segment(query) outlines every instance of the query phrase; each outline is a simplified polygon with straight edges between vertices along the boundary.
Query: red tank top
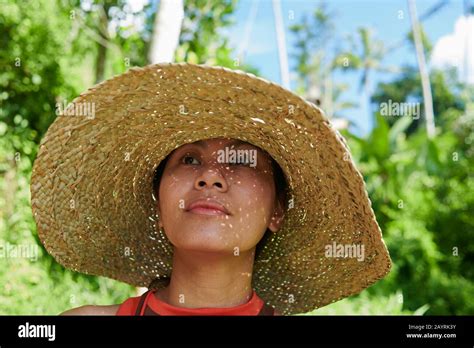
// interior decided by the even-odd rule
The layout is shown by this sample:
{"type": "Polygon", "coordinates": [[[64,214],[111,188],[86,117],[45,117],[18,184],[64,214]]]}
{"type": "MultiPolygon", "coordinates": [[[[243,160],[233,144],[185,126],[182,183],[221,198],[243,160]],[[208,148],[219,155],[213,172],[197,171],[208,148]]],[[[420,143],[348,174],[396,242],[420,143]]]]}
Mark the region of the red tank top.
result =
{"type": "Polygon", "coordinates": [[[143,316],[156,315],[160,316],[173,315],[179,315],[214,316],[237,315],[249,316],[264,315],[274,315],[274,309],[266,304],[254,291],[250,300],[246,303],[237,306],[224,308],[191,308],[177,307],[169,304],[157,298],[154,294],[155,290],[150,289],[141,296],[132,297],[124,301],[120,306],[116,314],[119,316],[143,316]]]}

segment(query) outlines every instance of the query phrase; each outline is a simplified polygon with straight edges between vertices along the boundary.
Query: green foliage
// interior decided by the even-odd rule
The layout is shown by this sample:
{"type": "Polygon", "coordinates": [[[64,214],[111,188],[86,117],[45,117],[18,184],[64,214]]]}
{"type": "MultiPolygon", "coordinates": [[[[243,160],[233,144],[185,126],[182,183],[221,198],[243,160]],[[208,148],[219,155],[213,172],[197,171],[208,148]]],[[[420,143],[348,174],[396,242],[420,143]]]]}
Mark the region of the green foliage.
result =
{"type": "Polygon", "coordinates": [[[323,2],[315,10],[310,18],[305,13],[300,22],[290,26],[290,30],[294,35],[296,40],[294,53],[289,54],[296,59],[296,70],[300,79],[304,81],[304,87],[308,89],[308,73],[315,72],[322,73],[321,69],[315,69],[314,63],[320,66],[328,65],[330,58],[326,51],[328,47],[328,43],[333,33],[334,28],[333,17],[323,2]],[[316,57],[318,57],[316,62],[314,62],[316,57]]]}
{"type": "MultiPolygon", "coordinates": [[[[420,26],[421,41],[423,46],[424,52],[427,57],[431,56],[432,51],[433,47],[426,33],[423,28],[423,27],[420,26]]],[[[412,46],[413,51],[415,47],[413,31],[412,29],[407,35],[407,39],[410,43],[412,46]]]]}
{"type": "Polygon", "coordinates": [[[228,40],[220,34],[220,30],[232,24],[231,15],[235,11],[236,0],[219,1],[215,0],[210,1],[204,0],[189,0],[185,2],[185,18],[183,22],[179,46],[175,58],[177,62],[186,62],[196,64],[219,65],[234,68],[236,65],[231,58],[231,51],[228,45],[228,40]]]}
{"type": "MultiPolygon", "coordinates": [[[[346,132],[355,159],[364,176],[371,200],[394,264],[392,271],[387,278],[370,289],[371,293],[385,293],[403,290],[406,308],[412,311],[426,304],[430,305],[427,314],[474,314],[473,288],[474,236],[474,222],[471,215],[474,210],[474,179],[471,174],[474,158],[465,155],[465,137],[458,137],[451,131],[453,120],[443,120],[447,129],[440,128],[437,137],[432,140],[427,138],[424,128],[420,128],[409,137],[403,132],[411,122],[411,118],[400,118],[390,129],[384,118],[378,116],[377,125],[367,139],[360,139],[346,132]]],[[[453,116],[448,113],[443,116],[447,118],[453,116]]]]}
{"type": "Polygon", "coordinates": [[[63,16],[63,10],[54,2],[41,0],[32,2],[2,2],[2,9],[0,13],[0,26],[1,40],[0,61],[2,68],[0,72],[0,100],[1,104],[0,113],[0,120],[6,123],[10,127],[15,127],[19,124],[29,125],[40,137],[55,117],[55,98],[59,95],[70,96],[74,92],[69,84],[65,75],[61,69],[61,49],[65,40],[65,31],[67,16],[63,16]]]}
{"type": "Polygon", "coordinates": [[[422,306],[414,311],[411,311],[403,308],[403,294],[399,291],[387,296],[379,296],[377,297],[369,295],[367,292],[363,292],[355,296],[348,298],[342,300],[313,311],[302,315],[345,315],[349,314],[362,315],[423,315],[428,310],[429,306],[427,305],[422,306]]]}
{"type": "Polygon", "coordinates": [[[118,303],[135,293],[133,287],[105,278],[78,274],[60,267],[45,250],[38,239],[31,211],[29,182],[33,160],[37,151],[37,144],[55,117],[55,105],[63,99],[71,101],[82,84],[76,65],[87,51],[88,46],[81,36],[69,41],[71,22],[71,7],[62,2],[40,0],[36,1],[3,1],[0,13],[0,64],[2,68],[0,72],[0,281],[0,314],[55,314],[71,308],[86,304],[107,304],[118,303]],[[33,252],[34,257],[25,257],[24,251],[33,252]],[[70,48],[64,43],[71,43],[70,48]]]}
{"type": "Polygon", "coordinates": [[[334,14],[329,11],[326,3],[322,2],[316,7],[311,16],[303,15],[299,23],[290,26],[290,30],[295,37],[296,42],[290,55],[296,61],[295,70],[297,81],[296,92],[315,104],[322,107],[329,118],[338,117],[340,111],[352,108],[356,106],[355,102],[343,100],[342,95],[350,86],[333,80],[333,73],[337,69],[339,64],[344,64],[339,59],[337,52],[333,49],[331,39],[333,36],[335,27],[334,14]]]}
{"type": "Polygon", "coordinates": [[[334,66],[346,71],[355,70],[359,70],[361,74],[359,85],[359,92],[363,91],[368,92],[370,77],[373,71],[386,72],[398,72],[398,68],[391,66],[386,66],[382,65],[382,61],[385,56],[387,50],[383,42],[375,37],[372,30],[366,27],[360,27],[357,31],[357,36],[353,35],[349,36],[349,48],[338,54],[335,60],[334,66]]]}
{"type": "Polygon", "coordinates": [[[32,233],[36,228],[31,212],[29,182],[32,165],[30,157],[36,153],[35,132],[26,126],[17,125],[13,128],[8,128],[6,123],[0,121],[0,284],[0,314],[8,315],[33,314],[44,314],[55,315],[68,309],[87,304],[107,304],[120,303],[128,297],[135,296],[135,289],[128,285],[107,278],[84,275],[63,268],[48,254],[39,241],[37,235],[32,233]]]}
{"type": "MultiPolygon", "coordinates": [[[[465,107],[465,102],[461,97],[461,88],[456,84],[457,77],[453,71],[446,71],[433,70],[430,75],[430,80],[433,97],[433,108],[436,124],[443,126],[444,119],[438,116],[450,111],[453,112],[459,117],[465,107]]],[[[395,80],[388,82],[380,83],[377,88],[371,99],[372,104],[377,106],[390,100],[399,103],[410,101],[422,103],[422,96],[421,81],[419,77],[418,70],[412,67],[405,67],[400,75],[395,80]]],[[[418,128],[423,116],[418,119],[414,120],[407,131],[409,134],[414,132],[418,128]]],[[[391,125],[395,124],[396,118],[390,118],[386,120],[391,125]]],[[[422,109],[422,115],[424,114],[422,109]]]]}

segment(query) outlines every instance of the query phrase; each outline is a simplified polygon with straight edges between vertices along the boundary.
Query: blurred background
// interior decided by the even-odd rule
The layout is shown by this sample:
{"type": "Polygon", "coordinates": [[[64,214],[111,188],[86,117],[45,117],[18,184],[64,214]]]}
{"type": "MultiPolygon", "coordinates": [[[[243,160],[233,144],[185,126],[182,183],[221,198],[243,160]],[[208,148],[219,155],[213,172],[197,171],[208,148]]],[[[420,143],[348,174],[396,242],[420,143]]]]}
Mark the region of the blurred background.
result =
{"type": "Polygon", "coordinates": [[[248,71],[280,84],[322,107],[334,125],[348,140],[354,159],[365,178],[372,203],[394,264],[390,275],[362,293],[314,311],[308,314],[382,314],[451,315],[474,314],[474,180],[472,171],[474,151],[474,2],[466,0],[398,1],[341,0],[337,1],[207,0],[119,0],[107,1],[85,0],[0,0],[0,314],[55,314],[86,304],[104,305],[124,302],[127,297],[136,296],[141,290],[107,278],[83,275],[63,268],[44,250],[37,237],[30,205],[29,183],[32,165],[41,138],[60,110],[86,89],[103,80],[124,72],[131,67],[166,61],[185,62],[222,66],[248,71]]]}

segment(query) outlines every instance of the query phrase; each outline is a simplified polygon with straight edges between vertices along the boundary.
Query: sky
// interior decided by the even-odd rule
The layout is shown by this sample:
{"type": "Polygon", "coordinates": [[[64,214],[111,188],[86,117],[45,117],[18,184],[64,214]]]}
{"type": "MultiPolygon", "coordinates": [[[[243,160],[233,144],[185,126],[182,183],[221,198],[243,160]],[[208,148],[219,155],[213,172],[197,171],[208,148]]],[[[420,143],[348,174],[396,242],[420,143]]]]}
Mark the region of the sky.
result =
{"type": "MultiPolygon", "coordinates": [[[[271,0],[241,0],[234,15],[235,24],[224,33],[229,37],[231,46],[238,52],[245,47],[244,62],[257,68],[262,77],[281,84],[274,20],[271,0]],[[252,11],[256,11],[254,22],[250,20],[252,11]]],[[[334,14],[335,22],[335,44],[348,35],[356,33],[358,28],[362,26],[369,27],[373,32],[373,36],[389,46],[402,40],[411,29],[411,23],[406,0],[335,0],[328,2],[328,10],[334,14]]],[[[437,65],[453,62],[460,56],[459,37],[467,32],[467,25],[458,23],[458,30],[454,31],[456,22],[462,21],[464,3],[460,0],[450,0],[441,10],[422,23],[424,29],[435,49],[437,65]]],[[[356,126],[352,130],[361,135],[367,134],[373,125],[373,121],[364,107],[363,98],[359,90],[360,75],[356,72],[336,74],[335,78],[339,81],[349,84],[349,89],[341,98],[360,104],[357,108],[347,110],[341,115],[351,120],[356,126]]],[[[290,58],[294,50],[294,35],[287,29],[292,25],[299,22],[304,15],[311,15],[320,2],[315,0],[281,0],[281,5],[285,31],[290,71],[294,69],[295,62],[290,58]]],[[[383,66],[399,66],[406,65],[417,66],[416,57],[410,45],[406,43],[383,59],[383,66]]],[[[372,92],[378,82],[394,79],[394,73],[374,73],[370,78],[370,88],[372,92]]],[[[417,10],[419,17],[439,0],[416,0],[417,10]]],[[[474,20],[472,20],[468,29],[474,39],[474,20]]],[[[294,80],[290,86],[295,89],[294,80]]],[[[474,69],[471,66],[471,75],[474,69]]],[[[474,53],[472,62],[474,66],[474,53]]]]}

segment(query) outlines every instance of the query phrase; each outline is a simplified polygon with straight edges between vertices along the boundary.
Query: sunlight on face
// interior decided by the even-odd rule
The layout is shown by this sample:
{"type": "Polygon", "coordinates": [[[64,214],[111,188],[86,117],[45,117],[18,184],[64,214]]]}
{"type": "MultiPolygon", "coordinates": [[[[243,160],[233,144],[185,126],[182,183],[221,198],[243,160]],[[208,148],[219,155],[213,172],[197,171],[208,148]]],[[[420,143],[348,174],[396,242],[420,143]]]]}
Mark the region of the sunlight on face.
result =
{"type": "Polygon", "coordinates": [[[159,188],[158,199],[158,207],[162,225],[168,238],[175,247],[187,250],[228,253],[243,252],[254,248],[263,236],[270,222],[277,205],[271,157],[259,148],[239,140],[218,138],[183,145],[174,151],[166,164],[159,188]],[[244,159],[244,155],[248,154],[243,162],[238,163],[232,155],[237,153],[241,155],[240,159],[244,159]],[[255,156],[256,161],[252,163],[252,152],[255,156]]]}

